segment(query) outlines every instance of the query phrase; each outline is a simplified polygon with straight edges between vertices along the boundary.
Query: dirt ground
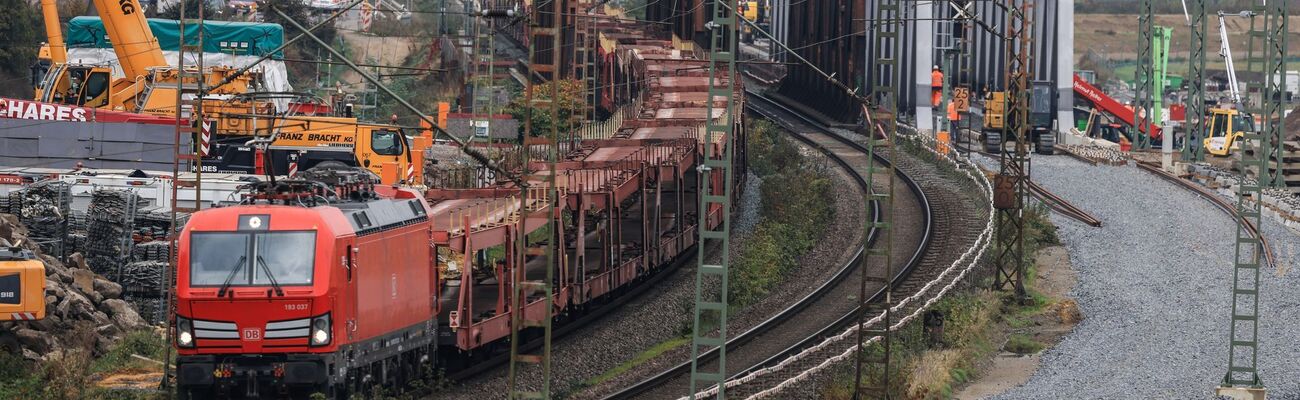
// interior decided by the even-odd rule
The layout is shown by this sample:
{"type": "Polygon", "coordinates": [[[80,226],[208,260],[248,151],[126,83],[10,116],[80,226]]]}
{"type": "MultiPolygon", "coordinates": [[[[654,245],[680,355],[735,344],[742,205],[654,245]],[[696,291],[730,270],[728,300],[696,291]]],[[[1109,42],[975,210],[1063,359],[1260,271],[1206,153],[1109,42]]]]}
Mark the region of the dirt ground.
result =
{"type": "MultiPolygon", "coordinates": [[[[406,58],[412,51],[412,37],[382,37],[369,35],[354,31],[340,30],[339,33],[347,44],[353,61],[359,64],[382,65],[403,65],[406,58]]],[[[342,73],[341,80],[346,83],[355,84],[356,89],[361,87],[362,77],[354,71],[349,69],[342,73]]],[[[383,71],[389,73],[393,71],[383,71]]]]}
{"type": "MultiPolygon", "coordinates": [[[[1076,61],[1089,51],[1094,51],[1110,59],[1127,61],[1136,57],[1138,38],[1136,27],[1138,23],[1136,15],[1097,14],[1085,14],[1075,13],[1075,39],[1078,44],[1090,43],[1086,46],[1075,45],[1075,57],[1076,61]]],[[[1156,15],[1156,25],[1174,28],[1171,40],[1171,58],[1186,58],[1190,39],[1190,35],[1185,17],[1178,14],[1156,15]]],[[[1230,17],[1225,20],[1237,59],[1244,59],[1247,49],[1245,45],[1245,33],[1249,28],[1249,20],[1238,17],[1230,17]]],[[[1207,17],[1207,55],[1212,68],[1218,59],[1217,55],[1220,44],[1218,22],[1217,16],[1207,17]]],[[[1288,54],[1300,54],[1300,40],[1289,40],[1288,45],[1288,54]]],[[[1300,16],[1291,16],[1289,22],[1292,29],[1300,24],[1300,16]]]]}
{"type": "MultiPolygon", "coordinates": [[[[1037,272],[1037,289],[1050,300],[1046,311],[1033,317],[1027,328],[1014,329],[1016,333],[1027,334],[1047,348],[1052,347],[1071,331],[1080,318],[1076,304],[1068,296],[1077,279],[1077,275],[1070,264],[1067,250],[1060,245],[1041,249],[1036,256],[1037,272]]],[[[1003,352],[992,358],[982,370],[984,374],[953,395],[955,399],[979,399],[998,394],[1026,382],[1038,367],[1041,353],[1025,356],[1009,352],[1003,352]]]]}

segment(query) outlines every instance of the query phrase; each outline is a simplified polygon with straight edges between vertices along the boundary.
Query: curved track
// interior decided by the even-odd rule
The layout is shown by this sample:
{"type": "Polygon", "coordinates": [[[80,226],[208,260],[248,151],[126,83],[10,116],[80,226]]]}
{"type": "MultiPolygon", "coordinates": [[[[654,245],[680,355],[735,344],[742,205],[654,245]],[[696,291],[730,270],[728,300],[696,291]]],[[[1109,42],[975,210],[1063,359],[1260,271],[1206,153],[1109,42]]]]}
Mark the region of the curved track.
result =
{"type": "MultiPolygon", "coordinates": [[[[728,363],[733,377],[771,364],[829,335],[854,321],[859,313],[856,300],[863,247],[859,247],[850,261],[842,266],[833,278],[799,301],[755,327],[727,341],[728,363]]],[[[851,176],[865,193],[868,184],[860,170],[865,170],[868,155],[865,147],[830,131],[794,112],[753,92],[747,92],[748,108],[782,125],[798,139],[824,153],[851,176]]],[[[916,266],[923,264],[934,235],[931,203],[921,185],[901,170],[895,170],[897,177],[908,190],[895,192],[896,199],[889,218],[894,225],[913,228],[895,234],[895,245],[905,249],[914,249],[912,253],[899,252],[891,262],[905,266],[897,270],[896,282],[909,275],[916,266]]],[[[637,398],[675,398],[689,391],[690,361],[679,364],[608,397],[612,399],[637,398]]],[[[703,354],[704,362],[701,370],[716,370],[716,350],[703,354]]],[[[874,246],[879,235],[874,229],[868,236],[868,246],[874,246]]],[[[873,288],[872,302],[883,298],[883,289],[873,288]]],[[[877,154],[876,162],[887,163],[891,162],[877,154]]],[[[873,212],[873,217],[879,222],[880,214],[873,212]]],[[[871,210],[880,210],[874,204],[871,210]]]]}

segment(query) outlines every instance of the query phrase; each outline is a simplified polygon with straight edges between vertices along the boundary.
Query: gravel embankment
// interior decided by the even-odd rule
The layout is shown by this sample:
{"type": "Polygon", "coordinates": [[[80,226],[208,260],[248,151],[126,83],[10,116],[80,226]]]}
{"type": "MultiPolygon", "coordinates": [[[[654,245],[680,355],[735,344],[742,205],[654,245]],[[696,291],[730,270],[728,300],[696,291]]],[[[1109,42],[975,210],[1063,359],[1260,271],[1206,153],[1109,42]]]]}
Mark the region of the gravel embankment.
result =
{"type": "MultiPolygon", "coordinates": [[[[1220,381],[1226,369],[1234,226],[1233,220],[1205,200],[1180,187],[1132,167],[1090,166],[1066,157],[1033,156],[1033,180],[1103,220],[1103,228],[1091,227],[1058,215],[1051,216],[1080,276],[1071,296],[1076,299],[1085,318],[1060,344],[1044,353],[1041,366],[1028,383],[995,397],[1001,399],[1081,398],[1206,398],[1220,381]]],[[[1259,367],[1272,399],[1300,397],[1300,337],[1294,330],[1300,323],[1300,275],[1267,270],[1261,276],[1262,283],[1259,367]]],[[[1300,237],[1274,222],[1266,221],[1263,228],[1284,268],[1298,258],[1300,237]]]]}

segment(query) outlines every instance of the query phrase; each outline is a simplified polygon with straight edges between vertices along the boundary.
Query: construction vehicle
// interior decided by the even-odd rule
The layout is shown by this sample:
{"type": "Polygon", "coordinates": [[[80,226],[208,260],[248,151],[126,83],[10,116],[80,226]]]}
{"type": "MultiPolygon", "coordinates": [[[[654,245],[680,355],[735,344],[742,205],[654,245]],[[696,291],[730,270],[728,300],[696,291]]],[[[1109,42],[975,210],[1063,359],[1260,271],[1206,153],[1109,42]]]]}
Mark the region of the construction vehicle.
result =
{"type": "Polygon", "coordinates": [[[1209,119],[1207,124],[1208,134],[1203,142],[1204,149],[1210,154],[1217,156],[1230,156],[1234,150],[1239,149],[1239,140],[1248,132],[1254,132],[1253,120],[1246,114],[1234,109],[1216,109],[1208,109],[1209,119]]]}
{"type": "MultiPolygon", "coordinates": [[[[1253,116],[1237,109],[1217,108],[1209,108],[1205,117],[1209,119],[1206,125],[1208,131],[1203,142],[1204,147],[1207,153],[1217,156],[1229,156],[1240,147],[1239,141],[1247,132],[1255,132],[1253,116]]],[[[1218,12],[1221,44],[1220,55],[1224,58],[1229,86],[1229,95],[1232,102],[1237,108],[1243,108],[1243,100],[1240,90],[1240,84],[1235,73],[1235,66],[1227,33],[1225,17],[1226,13],[1218,12]]]]}
{"type": "MultiPolygon", "coordinates": [[[[738,6],[740,10],[740,16],[746,20],[756,25],[763,26],[767,25],[767,9],[764,3],[759,1],[741,1],[738,6]]],[[[746,43],[753,43],[756,35],[752,24],[744,24],[742,27],[742,40],[746,43]]]]}
{"type": "MultiPolygon", "coordinates": [[[[191,104],[178,105],[176,100],[200,102],[210,136],[194,141],[215,144],[217,149],[205,153],[203,170],[235,173],[288,172],[295,166],[305,169],[318,162],[328,161],[349,166],[362,166],[382,175],[384,167],[406,172],[405,179],[409,181],[415,178],[410,144],[401,128],[359,122],[349,114],[341,117],[292,116],[292,110],[260,95],[261,72],[224,66],[209,66],[200,71],[191,66],[173,67],[165,59],[155,29],[165,29],[168,38],[179,46],[181,26],[177,21],[145,20],[137,0],[94,0],[99,19],[88,23],[102,24],[104,36],[90,35],[85,41],[108,40],[116,57],[115,63],[85,64],[69,63],[53,0],[42,0],[48,43],[42,53],[49,56],[37,65],[48,64],[48,69],[39,72],[41,79],[35,87],[36,101],[157,116],[175,117],[178,112],[193,125],[191,104]],[[251,144],[255,138],[270,145],[260,152],[251,144]],[[178,96],[177,82],[184,82],[184,97],[178,96]],[[205,87],[203,94],[196,91],[201,79],[205,87]],[[119,67],[122,75],[114,78],[113,67],[119,67]]],[[[214,38],[204,45],[205,49],[219,42],[216,38],[238,35],[241,29],[271,30],[255,36],[284,36],[279,25],[229,22],[206,22],[203,31],[214,38]]],[[[275,47],[277,41],[263,46],[275,47]]],[[[84,22],[93,18],[77,17],[84,22]]]]}
{"type": "MultiPolygon", "coordinates": [[[[46,311],[45,296],[46,283],[44,263],[31,251],[0,238],[0,322],[9,321],[31,321],[44,319],[46,311]]],[[[0,354],[16,354],[20,352],[20,347],[16,336],[7,330],[0,328],[0,354]]]]}
{"type": "MultiPolygon", "coordinates": [[[[1054,154],[1054,147],[1057,140],[1052,128],[1055,92],[1051,82],[1043,81],[1032,82],[1032,89],[1029,117],[1029,139],[1034,145],[1034,149],[1036,153],[1047,155],[1054,154]]],[[[1015,138],[1006,131],[1006,124],[1005,117],[1008,100],[1005,92],[989,92],[985,98],[985,109],[980,139],[984,144],[986,152],[996,153],[1001,151],[1005,138],[1015,138]]]]}
{"type": "MultiPolygon", "coordinates": [[[[1103,111],[1113,116],[1122,123],[1128,126],[1134,126],[1136,115],[1133,109],[1125,106],[1105,93],[1076,73],[1073,78],[1073,89],[1076,94],[1089,102],[1098,110],[1103,111]]],[[[1151,137],[1153,143],[1159,143],[1163,133],[1161,127],[1153,121],[1138,128],[1142,131],[1147,132],[1151,137]]],[[[1125,138],[1131,141],[1133,138],[1125,138]]]]}
{"type": "Polygon", "coordinates": [[[45,269],[43,263],[32,251],[19,246],[20,244],[11,244],[0,238],[0,321],[29,320],[43,319],[45,315],[45,269]]]}

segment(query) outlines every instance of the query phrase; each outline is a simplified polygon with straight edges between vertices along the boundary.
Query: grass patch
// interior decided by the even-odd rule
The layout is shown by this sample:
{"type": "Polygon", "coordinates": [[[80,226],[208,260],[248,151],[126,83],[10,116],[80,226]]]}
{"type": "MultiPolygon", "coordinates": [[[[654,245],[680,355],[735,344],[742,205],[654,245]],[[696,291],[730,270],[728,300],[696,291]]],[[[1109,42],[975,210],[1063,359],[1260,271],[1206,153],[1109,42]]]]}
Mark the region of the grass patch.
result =
{"type": "Polygon", "coordinates": [[[94,373],[109,373],[127,371],[145,371],[160,370],[158,364],[132,357],[132,354],[139,355],[153,360],[162,361],[167,343],[156,333],[149,331],[142,330],[127,334],[122,340],[101,357],[91,362],[89,372],[94,373]]]}
{"type": "Polygon", "coordinates": [[[128,334],[101,357],[92,359],[86,349],[69,349],[51,356],[48,360],[36,362],[28,361],[14,355],[0,354],[0,398],[7,399],[162,399],[167,397],[164,393],[144,391],[112,390],[98,387],[93,383],[103,376],[112,374],[160,371],[160,365],[130,357],[134,354],[161,361],[166,344],[158,335],[150,331],[136,331],[128,334]]]}
{"type": "Polygon", "coordinates": [[[747,142],[747,151],[750,156],[751,170],[760,177],[761,220],[747,241],[744,249],[732,263],[729,290],[730,306],[742,307],[756,302],[766,296],[770,290],[785,279],[788,273],[798,266],[798,259],[809,251],[824,232],[826,223],[833,217],[832,180],[829,168],[818,160],[806,157],[784,132],[767,120],[757,120],[752,123],[747,142]]]}
{"type": "Polygon", "coordinates": [[[638,354],[632,359],[625,362],[597,376],[582,382],[581,387],[589,387],[601,384],[630,370],[635,367],[668,351],[687,344],[691,343],[691,338],[689,336],[675,338],[662,342],[638,354]]]}
{"type": "Polygon", "coordinates": [[[1036,341],[1027,335],[1021,334],[1012,334],[1004,346],[1006,351],[1022,354],[1033,354],[1038,352],[1045,348],[1043,344],[1036,341]]]}

